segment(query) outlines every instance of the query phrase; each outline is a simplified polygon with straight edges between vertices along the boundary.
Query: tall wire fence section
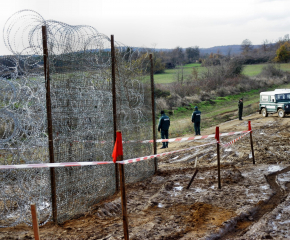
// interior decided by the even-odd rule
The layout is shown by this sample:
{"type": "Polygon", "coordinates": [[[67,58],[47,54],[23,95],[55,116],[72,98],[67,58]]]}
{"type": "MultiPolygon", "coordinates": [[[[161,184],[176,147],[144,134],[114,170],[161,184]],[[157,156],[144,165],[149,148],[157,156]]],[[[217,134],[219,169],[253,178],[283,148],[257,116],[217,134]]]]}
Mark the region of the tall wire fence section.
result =
{"type": "MultiPolygon", "coordinates": [[[[140,139],[152,139],[152,112],[151,92],[149,81],[143,78],[143,74],[149,67],[149,57],[146,50],[129,47],[114,41],[115,63],[115,83],[116,113],[113,112],[112,72],[111,39],[90,26],[73,26],[53,20],[46,20],[35,11],[23,10],[12,15],[7,21],[4,27],[4,41],[7,48],[11,51],[12,55],[2,57],[0,67],[0,165],[46,163],[51,161],[51,151],[53,152],[54,162],[73,162],[110,161],[114,142],[114,127],[122,131],[124,141],[134,140],[131,144],[124,144],[124,159],[152,154],[152,143],[140,143],[140,139]],[[47,83],[50,87],[51,129],[52,138],[49,140],[47,98],[47,83]],[[47,55],[44,50],[43,26],[45,26],[46,35],[47,55]],[[53,150],[48,147],[53,141],[53,150]],[[117,119],[114,123],[114,113],[117,119]]],[[[52,219],[51,173],[47,168],[41,169],[11,169],[1,170],[0,197],[0,227],[13,226],[21,223],[32,224],[29,215],[29,204],[36,203],[40,217],[39,222],[43,224],[52,219]]],[[[56,196],[57,222],[61,223],[68,219],[86,211],[92,205],[112,194],[116,191],[116,173],[113,163],[108,165],[58,168],[54,168],[56,196]]],[[[125,166],[126,182],[138,181],[154,174],[154,160],[125,166]]]]}

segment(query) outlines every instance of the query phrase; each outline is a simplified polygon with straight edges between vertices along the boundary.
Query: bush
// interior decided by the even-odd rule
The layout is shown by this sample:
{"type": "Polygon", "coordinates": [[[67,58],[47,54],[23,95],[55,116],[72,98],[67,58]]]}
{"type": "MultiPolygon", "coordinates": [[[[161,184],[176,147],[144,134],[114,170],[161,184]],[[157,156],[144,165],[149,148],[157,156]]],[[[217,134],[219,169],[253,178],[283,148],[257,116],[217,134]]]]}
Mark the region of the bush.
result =
{"type": "Polygon", "coordinates": [[[280,67],[274,64],[269,64],[264,67],[263,68],[260,74],[260,76],[269,77],[281,77],[283,76],[283,72],[280,69],[280,67]]]}
{"type": "Polygon", "coordinates": [[[156,99],[156,110],[158,111],[166,109],[169,109],[169,106],[165,98],[160,98],[156,99]]]}
{"type": "Polygon", "coordinates": [[[243,62],[242,60],[238,59],[233,59],[229,61],[226,66],[226,76],[224,77],[228,78],[235,77],[241,74],[243,70],[244,67],[243,62]]]}
{"type": "Polygon", "coordinates": [[[203,67],[212,66],[216,66],[221,64],[221,60],[217,58],[209,58],[204,60],[203,59],[201,66],[203,67]]]}
{"type": "Polygon", "coordinates": [[[158,98],[164,98],[170,96],[170,91],[163,90],[156,88],[155,87],[155,91],[154,94],[155,92],[155,97],[158,98]]]}

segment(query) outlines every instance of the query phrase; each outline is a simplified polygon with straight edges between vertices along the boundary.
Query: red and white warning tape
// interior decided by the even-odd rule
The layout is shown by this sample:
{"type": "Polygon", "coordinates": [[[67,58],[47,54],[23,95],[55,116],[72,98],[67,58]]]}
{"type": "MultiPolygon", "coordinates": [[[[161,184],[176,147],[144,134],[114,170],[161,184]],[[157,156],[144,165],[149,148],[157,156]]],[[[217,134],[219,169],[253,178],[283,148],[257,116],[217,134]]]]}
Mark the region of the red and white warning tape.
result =
{"type": "MultiPolygon", "coordinates": [[[[72,162],[54,163],[50,163],[30,164],[8,165],[0,165],[0,169],[13,169],[34,168],[43,168],[58,167],[81,166],[99,165],[106,164],[113,164],[114,162],[109,161],[103,162],[97,161],[99,162],[72,162]]],[[[212,142],[206,144],[195,146],[189,148],[177,150],[171,152],[167,152],[159,154],[142,157],[139,158],[129,159],[117,162],[117,163],[122,164],[126,164],[154,158],[179,152],[196,148],[202,147],[208,145],[214,144],[217,142],[212,142]]],[[[204,139],[214,137],[216,136],[213,134],[211,135],[200,136],[184,138],[164,139],[157,140],[157,142],[167,142],[182,141],[198,139],[204,139]]],[[[220,145],[225,148],[231,145],[252,131],[241,131],[239,132],[235,132],[223,133],[219,135],[222,136],[226,136],[238,134],[245,133],[245,134],[235,139],[230,142],[223,144],[220,145]]],[[[141,141],[144,142],[153,142],[153,140],[144,140],[146,141],[141,141]]]]}
{"type": "Polygon", "coordinates": [[[162,156],[171,154],[187,150],[190,150],[196,148],[202,147],[207,145],[216,144],[216,142],[212,142],[210,143],[205,144],[201,145],[195,146],[189,148],[177,150],[171,152],[167,152],[159,154],[147,156],[139,158],[130,159],[121,161],[118,161],[119,164],[125,164],[137,162],[144,160],[152,159],[153,158],[162,156]]]}
{"type": "MultiPolygon", "coordinates": [[[[80,166],[100,165],[103,164],[111,164],[115,163],[112,161],[109,162],[73,162],[55,163],[51,163],[31,164],[9,165],[0,165],[0,169],[13,169],[32,168],[42,168],[59,167],[80,166]]],[[[142,157],[138,158],[131,159],[115,162],[121,164],[125,164],[142,161],[143,160],[148,160],[153,158],[162,156],[179,152],[196,148],[202,147],[208,145],[214,144],[217,142],[211,142],[211,143],[195,146],[185,149],[176,150],[171,152],[167,152],[159,154],[142,157]]]]}
{"type": "MultiPolygon", "coordinates": [[[[212,135],[195,136],[193,137],[181,138],[165,139],[160,139],[155,142],[168,142],[183,141],[194,140],[210,138],[214,138],[215,136],[215,134],[210,134],[212,135]]],[[[225,133],[221,133],[220,136],[224,136],[235,135],[245,133],[249,131],[240,131],[238,132],[233,132],[225,133]]],[[[155,141],[151,140],[144,140],[146,141],[142,141],[142,143],[149,142],[151,143],[155,141]]]]}
{"type": "MultiPolygon", "coordinates": [[[[180,138],[164,139],[159,139],[155,141],[157,142],[170,142],[183,141],[194,140],[210,138],[214,138],[215,137],[215,133],[210,135],[196,136],[184,138],[180,138]]],[[[220,134],[221,138],[223,136],[236,135],[249,132],[250,131],[238,131],[240,132],[234,132],[222,133],[220,134]]],[[[105,141],[100,141],[82,140],[73,140],[73,142],[80,142],[85,143],[83,142],[90,143],[99,143],[103,144],[107,142],[105,141]]],[[[123,141],[123,143],[137,143],[135,142],[142,143],[153,143],[154,141],[155,140],[151,140],[137,141],[131,140],[129,141],[123,141]]],[[[57,140],[59,140],[58,138],[57,140]]]]}
{"type": "Polygon", "coordinates": [[[31,168],[44,168],[57,167],[82,166],[98,165],[105,164],[111,164],[114,162],[109,161],[107,162],[72,162],[54,163],[48,163],[32,164],[28,164],[10,165],[0,165],[0,169],[14,169],[31,168]]]}
{"type": "Polygon", "coordinates": [[[221,146],[224,148],[227,148],[228,147],[237,141],[245,136],[251,132],[252,131],[247,131],[245,134],[227,143],[223,144],[221,142],[221,146]]]}

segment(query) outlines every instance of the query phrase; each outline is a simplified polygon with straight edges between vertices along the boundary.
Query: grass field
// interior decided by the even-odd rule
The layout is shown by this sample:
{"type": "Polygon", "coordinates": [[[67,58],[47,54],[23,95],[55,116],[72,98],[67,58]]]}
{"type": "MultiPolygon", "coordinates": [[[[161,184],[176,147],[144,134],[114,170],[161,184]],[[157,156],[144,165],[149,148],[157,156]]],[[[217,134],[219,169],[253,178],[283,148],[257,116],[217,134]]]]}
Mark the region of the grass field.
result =
{"type": "MultiPolygon", "coordinates": [[[[243,74],[247,76],[255,76],[261,73],[263,67],[267,65],[268,64],[255,64],[253,65],[245,65],[245,67],[243,71],[243,74]]],[[[281,64],[280,64],[275,65],[283,71],[290,71],[290,63],[283,63],[281,64]]]]}
{"type": "MultiPolygon", "coordinates": [[[[164,73],[160,74],[154,74],[154,82],[159,84],[166,83],[176,82],[176,79],[177,69],[166,69],[164,73]]],[[[201,64],[197,63],[191,63],[193,64],[188,64],[184,65],[183,70],[184,78],[187,78],[185,77],[192,74],[193,68],[196,68],[199,74],[206,70],[206,68],[205,67],[201,67],[201,64]]],[[[181,69],[179,69],[180,75],[181,73],[181,69]]]]}
{"type": "MultiPolygon", "coordinates": [[[[176,79],[177,70],[175,69],[169,69],[165,70],[165,73],[159,74],[154,74],[154,82],[159,84],[175,82],[177,78],[176,79]]],[[[249,76],[255,76],[261,73],[263,67],[267,65],[266,63],[264,64],[245,65],[243,72],[244,75],[249,76]]],[[[197,69],[198,74],[200,74],[206,70],[206,68],[205,67],[201,67],[201,64],[197,63],[194,63],[190,64],[186,64],[183,69],[184,79],[186,79],[186,76],[190,75],[192,72],[193,68],[197,69]]],[[[283,64],[278,64],[275,66],[280,67],[281,70],[290,72],[290,63],[281,63],[283,64]]],[[[181,75],[181,70],[179,70],[179,71],[181,75]]],[[[149,75],[147,78],[149,79],[149,75]]]]}

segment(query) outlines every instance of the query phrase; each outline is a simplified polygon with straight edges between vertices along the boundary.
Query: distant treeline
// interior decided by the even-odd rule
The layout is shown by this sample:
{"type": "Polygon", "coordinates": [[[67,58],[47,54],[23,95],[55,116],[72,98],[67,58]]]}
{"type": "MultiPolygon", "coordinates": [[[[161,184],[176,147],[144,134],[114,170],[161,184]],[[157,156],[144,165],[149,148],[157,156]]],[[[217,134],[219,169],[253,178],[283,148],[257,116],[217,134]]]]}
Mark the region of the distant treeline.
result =
{"type": "MultiPolygon", "coordinates": [[[[235,58],[244,64],[251,64],[271,62],[288,62],[290,59],[290,42],[288,34],[274,43],[266,40],[260,45],[253,45],[249,39],[245,39],[240,45],[235,45],[219,46],[208,48],[199,48],[199,46],[184,48],[178,46],[173,49],[151,48],[143,48],[129,47],[115,48],[118,56],[129,62],[135,62],[139,64],[147,61],[148,66],[148,53],[153,53],[154,73],[163,73],[167,69],[171,69],[182,66],[189,63],[200,63],[204,66],[219,65],[223,61],[235,58]]],[[[110,60],[110,49],[92,49],[88,50],[61,54],[53,56],[53,67],[60,72],[74,70],[78,68],[78,62],[83,61],[87,62],[90,67],[98,67],[110,60]]],[[[4,56],[0,57],[0,73],[5,75],[10,71],[18,70],[18,74],[23,73],[22,69],[35,69],[43,66],[43,56],[22,56],[18,58],[14,56],[4,56]]],[[[151,67],[147,66],[143,74],[149,73],[151,67]]]]}

